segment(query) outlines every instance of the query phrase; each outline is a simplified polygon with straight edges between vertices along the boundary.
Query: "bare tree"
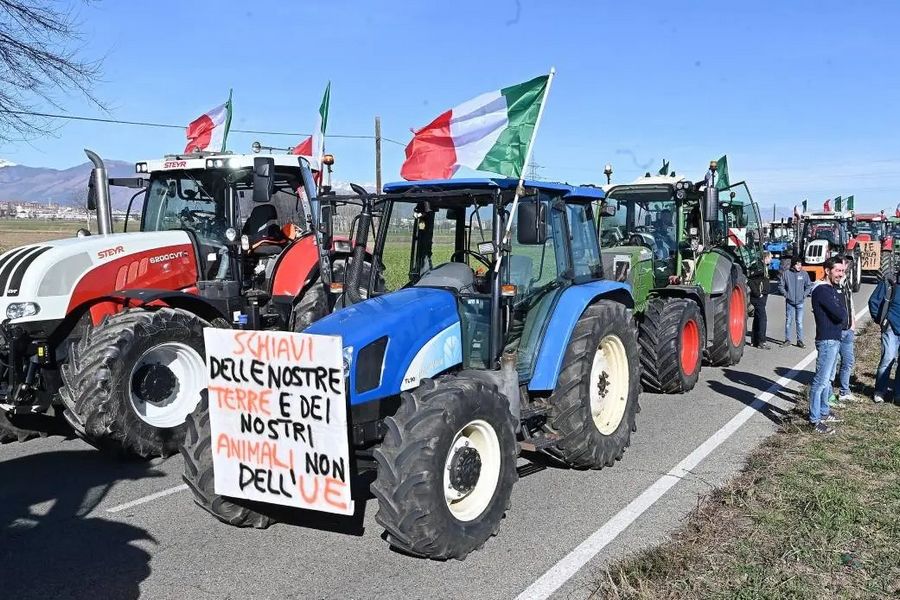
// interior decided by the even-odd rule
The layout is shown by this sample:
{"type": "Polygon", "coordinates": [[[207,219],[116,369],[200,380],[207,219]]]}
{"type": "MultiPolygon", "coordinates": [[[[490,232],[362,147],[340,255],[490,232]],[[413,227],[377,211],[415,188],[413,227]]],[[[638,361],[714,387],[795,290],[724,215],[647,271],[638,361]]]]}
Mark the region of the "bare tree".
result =
{"type": "Polygon", "coordinates": [[[80,58],[81,35],[78,22],[73,12],[55,0],[0,0],[0,141],[10,141],[15,138],[24,139],[48,133],[52,130],[47,121],[31,113],[36,112],[36,102],[44,102],[58,109],[62,108],[57,99],[59,94],[80,93],[102,109],[102,104],[91,91],[99,76],[101,63],[80,58]]]}

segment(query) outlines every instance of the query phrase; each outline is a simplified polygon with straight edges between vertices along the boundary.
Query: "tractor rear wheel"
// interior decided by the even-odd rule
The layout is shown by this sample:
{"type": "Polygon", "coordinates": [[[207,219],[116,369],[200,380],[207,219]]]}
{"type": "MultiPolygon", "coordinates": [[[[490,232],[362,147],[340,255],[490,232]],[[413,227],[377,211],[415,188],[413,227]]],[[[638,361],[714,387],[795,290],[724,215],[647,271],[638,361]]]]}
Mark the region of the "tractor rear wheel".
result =
{"type": "Polygon", "coordinates": [[[239,527],[252,527],[263,529],[276,522],[274,518],[250,508],[254,503],[221,496],[215,493],[212,448],[212,441],[207,392],[204,391],[200,402],[195,411],[187,417],[185,441],[181,449],[184,460],[183,480],[191,490],[195,503],[224,523],[239,527]]]}
{"type": "Polygon", "coordinates": [[[857,254],[853,260],[850,267],[852,272],[851,283],[851,289],[854,293],[859,291],[862,283],[861,257],[857,254]]]}
{"type": "Polygon", "coordinates": [[[657,393],[682,393],[691,390],[698,380],[705,343],[704,327],[699,306],[694,301],[678,298],[655,298],[648,303],[647,308],[639,321],[639,340],[641,351],[641,380],[645,390],[657,393]]]}
{"type": "Polygon", "coordinates": [[[730,280],[723,294],[712,300],[713,306],[713,341],[707,349],[707,357],[710,364],[714,366],[725,366],[737,364],[742,358],[746,339],[748,307],[747,299],[748,297],[746,276],[736,267],[732,272],[730,280]]]}
{"type": "Polygon", "coordinates": [[[145,457],[169,456],[178,452],[185,435],[185,420],[198,404],[207,381],[203,329],[211,325],[195,315],[179,309],[163,308],[157,310],[131,309],[106,317],[101,324],[88,330],[78,343],[72,346],[69,363],[62,366],[63,385],[60,393],[66,408],[66,418],[80,436],[99,449],[145,457]]]}
{"type": "Polygon", "coordinates": [[[384,420],[387,431],[384,441],[374,450],[378,476],[370,488],[380,504],[375,520],[386,529],[388,542],[394,547],[415,555],[434,559],[463,559],[495,535],[509,507],[512,488],[518,477],[516,469],[517,453],[514,419],[509,410],[509,400],[495,388],[463,373],[422,380],[420,387],[403,393],[397,414],[384,420]]]}
{"type": "MultiPolygon", "coordinates": [[[[292,311],[290,329],[296,332],[301,332],[311,324],[329,313],[329,302],[325,291],[320,279],[316,278],[307,288],[301,297],[295,301],[292,311]]],[[[333,259],[332,266],[332,282],[344,282],[345,278],[347,258],[342,257],[333,259]]],[[[360,284],[360,295],[364,298],[368,297],[367,290],[372,266],[370,262],[366,261],[363,266],[360,284]]],[[[380,276],[375,280],[375,291],[384,291],[384,278],[380,276]]]]}
{"type": "Polygon", "coordinates": [[[638,396],[640,389],[640,354],[637,331],[629,310],[622,304],[608,300],[601,300],[586,309],[575,325],[565,352],[556,387],[549,399],[552,408],[547,425],[560,439],[551,452],[572,467],[580,469],[598,469],[615,464],[630,444],[631,434],[635,429],[635,415],[638,410],[638,396]]]}
{"type": "Polygon", "coordinates": [[[889,251],[881,252],[881,264],[880,262],[881,279],[894,279],[894,264],[893,253],[889,251]]]}

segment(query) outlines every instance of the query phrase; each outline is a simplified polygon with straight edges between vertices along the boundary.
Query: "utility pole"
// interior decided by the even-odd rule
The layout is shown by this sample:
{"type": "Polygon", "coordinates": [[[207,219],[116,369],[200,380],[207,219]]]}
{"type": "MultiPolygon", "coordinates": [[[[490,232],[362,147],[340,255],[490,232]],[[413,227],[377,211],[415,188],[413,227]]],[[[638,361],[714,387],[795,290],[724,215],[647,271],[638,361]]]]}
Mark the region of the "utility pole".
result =
{"type": "Polygon", "coordinates": [[[380,116],[375,116],[375,156],[376,166],[375,164],[376,172],[376,194],[380,194],[382,189],[381,153],[381,125],[380,116]]]}
{"type": "Polygon", "coordinates": [[[527,166],[527,178],[533,180],[539,180],[538,171],[544,167],[537,163],[532,156],[527,166]]]}

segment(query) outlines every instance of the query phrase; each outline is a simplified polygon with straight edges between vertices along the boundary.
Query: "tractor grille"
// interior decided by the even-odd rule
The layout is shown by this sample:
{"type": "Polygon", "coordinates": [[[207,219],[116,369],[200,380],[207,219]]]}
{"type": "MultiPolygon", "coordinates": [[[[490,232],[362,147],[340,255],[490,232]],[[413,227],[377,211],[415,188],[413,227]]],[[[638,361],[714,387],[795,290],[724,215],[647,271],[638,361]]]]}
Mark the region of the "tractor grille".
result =
{"type": "Polygon", "coordinates": [[[41,255],[50,249],[50,247],[30,246],[13,250],[0,257],[0,297],[4,296],[13,297],[18,296],[25,273],[30,265],[41,255]]]}

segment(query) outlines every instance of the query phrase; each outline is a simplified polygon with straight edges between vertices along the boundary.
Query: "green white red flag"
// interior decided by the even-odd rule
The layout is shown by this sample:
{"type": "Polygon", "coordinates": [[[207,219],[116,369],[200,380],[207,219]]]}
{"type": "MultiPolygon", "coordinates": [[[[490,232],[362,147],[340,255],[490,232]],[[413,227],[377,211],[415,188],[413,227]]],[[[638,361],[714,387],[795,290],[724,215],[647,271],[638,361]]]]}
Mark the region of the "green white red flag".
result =
{"type": "Polygon", "coordinates": [[[491,172],[513,177],[521,176],[534,129],[546,94],[549,76],[544,75],[523,83],[483,94],[441,114],[428,125],[413,132],[414,136],[406,148],[406,159],[401,168],[401,176],[407,180],[443,179],[451,177],[461,167],[491,172]]]}
{"type": "Polygon", "coordinates": [[[228,131],[230,127],[232,111],[232,99],[230,91],[228,100],[223,104],[218,106],[197,118],[189,124],[186,130],[187,143],[184,152],[189,153],[203,151],[220,152],[224,151],[226,147],[228,131]]]}
{"type": "Polygon", "coordinates": [[[318,170],[324,151],[324,142],[327,125],[330,99],[330,81],[327,85],[319,110],[316,127],[313,134],[292,149],[292,154],[308,157],[313,168],[318,170]]]}

